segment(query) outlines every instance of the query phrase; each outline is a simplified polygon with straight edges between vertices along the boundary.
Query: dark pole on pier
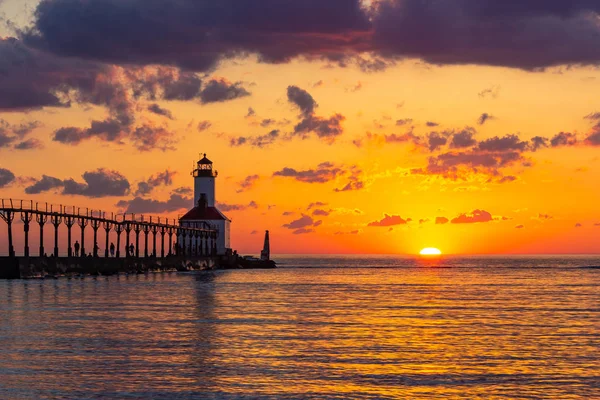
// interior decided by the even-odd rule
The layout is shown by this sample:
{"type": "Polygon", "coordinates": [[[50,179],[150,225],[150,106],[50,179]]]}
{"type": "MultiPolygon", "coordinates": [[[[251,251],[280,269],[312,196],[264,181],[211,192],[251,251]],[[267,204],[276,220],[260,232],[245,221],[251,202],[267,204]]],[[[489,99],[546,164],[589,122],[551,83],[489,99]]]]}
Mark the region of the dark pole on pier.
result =
{"type": "Polygon", "coordinates": [[[174,228],[170,227],[168,229],[169,243],[168,241],[169,246],[169,250],[168,254],[171,255],[172,255],[172,249],[173,247],[172,240],[174,228]]]}
{"type": "Polygon", "coordinates": [[[91,224],[93,231],[93,257],[98,257],[97,235],[97,232],[100,226],[100,221],[95,219],[91,219],[91,224]]]}
{"type": "Polygon", "coordinates": [[[165,256],[165,238],[166,228],[163,226],[160,227],[161,239],[161,258],[164,258],[165,256]]]}
{"type": "Polygon", "coordinates": [[[30,223],[32,220],[33,216],[31,213],[27,212],[22,212],[21,215],[21,220],[23,221],[24,225],[24,241],[25,239],[24,248],[24,255],[25,257],[29,257],[29,235],[30,223]]]}
{"type": "Polygon", "coordinates": [[[13,257],[15,256],[14,247],[13,249],[12,227],[12,223],[14,219],[14,212],[10,211],[6,210],[8,211],[4,211],[0,212],[0,218],[1,218],[7,223],[8,235],[9,249],[8,247],[9,253],[9,257],[13,257]]]}
{"type": "Polygon", "coordinates": [[[148,258],[148,238],[150,227],[149,225],[143,225],[144,239],[145,244],[144,251],[144,257],[147,258],[148,258]]]}
{"type": "Polygon", "coordinates": [[[71,216],[66,216],[65,219],[65,224],[67,227],[67,238],[68,246],[68,258],[72,257],[72,238],[71,233],[72,235],[71,229],[75,222],[75,218],[71,216]]]}
{"type": "Polygon", "coordinates": [[[136,224],[134,226],[135,235],[136,235],[135,257],[138,258],[139,258],[139,240],[140,228],[141,230],[140,225],[136,224]]]}
{"type": "Polygon", "coordinates": [[[106,241],[105,254],[105,258],[108,258],[109,256],[109,234],[112,227],[112,223],[104,220],[103,225],[106,232],[106,241]]]}
{"type": "Polygon", "coordinates": [[[126,258],[128,258],[133,254],[130,254],[130,233],[132,229],[132,226],[130,222],[125,222],[126,240],[126,258]]]}
{"type": "Polygon", "coordinates": [[[153,242],[153,250],[152,254],[154,258],[155,257],[157,256],[156,242],[156,238],[158,230],[158,226],[154,225],[152,226],[153,242]]]}
{"type": "Polygon", "coordinates": [[[62,221],[62,217],[59,214],[55,213],[51,215],[51,221],[54,226],[54,257],[58,257],[59,255],[58,240],[58,229],[62,221]]]}
{"type": "Polygon", "coordinates": [[[43,231],[45,223],[47,222],[47,215],[43,214],[36,214],[36,220],[38,223],[40,227],[40,241],[39,252],[39,256],[42,257],[44,256],[44,231],[43,231]]]}
{"type": "Polygon", "coordinates": [[[120,240],[121,234],[124,228],[122,224],[116,224],[115,227],[115,231],[117,235],[116,257],[116,258],[120,258],[120,240]]]}
{"type": "Polygon", "coordinates": [[[208,248],[208,232],[205,232],[204,234],[203,241],[204,247],[203,254],[204,256],[208,256],[209,255],[208,248]]]}
{"type": "Polygon", "coordinates": [[[80,217],[78,223],[80,227],[81,231],[81,251],[80,255],[81,257],[85,257],[85,229],[88,224],[88,220],[84,217],[80,217]]]}

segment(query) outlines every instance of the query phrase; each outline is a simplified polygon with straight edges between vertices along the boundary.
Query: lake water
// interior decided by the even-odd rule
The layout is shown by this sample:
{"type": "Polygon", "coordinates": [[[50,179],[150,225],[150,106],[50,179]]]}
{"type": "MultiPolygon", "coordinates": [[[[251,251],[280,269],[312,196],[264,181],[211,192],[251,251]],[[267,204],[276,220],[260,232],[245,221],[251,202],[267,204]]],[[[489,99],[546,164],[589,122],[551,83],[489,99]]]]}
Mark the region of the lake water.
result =
{"type": "Polygon", "coordinates": [[[245,270],[182,274],[178,273],[77,279],[0,281],[0,399],[123,399],[420,399],[443,398],[470,399],[600,399],[600,269],[581,268],[600,265],[600,259],[588,257],[496,258],[446,258],[431,261],[392,257],[287,257],[279,257],[280,270],[245,270]]]}

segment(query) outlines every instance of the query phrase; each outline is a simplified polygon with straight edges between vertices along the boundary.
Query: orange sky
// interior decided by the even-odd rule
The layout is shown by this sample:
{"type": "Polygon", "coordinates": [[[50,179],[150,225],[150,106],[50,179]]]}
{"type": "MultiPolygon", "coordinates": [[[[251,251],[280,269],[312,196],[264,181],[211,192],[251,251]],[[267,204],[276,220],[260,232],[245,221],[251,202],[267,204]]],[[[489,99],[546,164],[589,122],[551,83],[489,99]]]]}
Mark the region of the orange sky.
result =
{"type": "MultiPolygon", "coordinates": [[[[41,141],[39,148],[23,151],[0,147],[0,167],[12,171],[16,179],[0,189],[0,197],[91,207],[111,211],[125,211],[116,203],[134,198],[137,184],[165,170],[173,172],[172,183],[157,186],[146,198],[165,202],[176,188],[192,186],[191,168],[199,153],[206,152],[219,172],[216,201],[233,210],[224,212],[232,219],[232,246],[242,253],[257,253],[262,245],[263,230],[270,230],[273,253],[385,253],[416,254],[424,247],[436,247],[449,254],[560,253],[600,253],[600,185],[600,153],[586,142],[596,122],[583,117],[599,111],[596,98],[600,87],[600,74],[594,67],[552,68],[537,73],[503,67],[468,66],[435,66],[412,59],[401,61],[381,72],[365,73],[354,67],[341,68],[324,61],[294,61],[283,64],[264,64],[251,57],[226,62],[205,77],[240,83],[251,94],[228,101],[206,104],[196,101],[133,99],[137,120],[173,131],[171,149],[140,151],[127,138],[120,143],[90,138],[75,146],[51,140],[55,132],[64,126],[84,128],[109,114],[107,107],[91,104],[74,104],[69,108],[47,107],[38,110],[0,111],[0,117],[6,129],[37,121],[37,126],[26,136],[41,141]],[[576,135],[576,144],[520,151],[521,159],[493,171],[461,165],[458,177],[415,170],[427,168],[429,157],[460,152],[449,147],[453,135],[470,126],[477,142],[513,134],[525,142],[538,135],[550,139],[562,131],[576,135]],[[337,113],[343,115],[343,133],[333,139],[317,137],[315,133],[278,140],[261,148],[249,145],[231,146],[231,138],[253,138],[277,129],[283,138],[302,120],[300,108],[286,96],[289,85],[307,91],[318,105],[313,115],[327,119],[337,113]],[[62,194],[62,187],[30,195],[24,191],[44,175],[83,182],[82,174],[102,168],[122,174],[131,186],[126,195],[95,198],[62,194]],[[322,162],[340,170],[322,182],[303,182],[291,177],[273,175],[287,167],[299,171],[317,170],[322,162]],[[436,224],[436,218],[470,217],[476,209],[492,216],[481,222],[436,224]],[[431,151],[426,140],[435,131],[449,140],[445,147],[431,151]],[[410,132],[422,142],[392,143],[389,135],[402,135],[410,132]],[[146,108],[153,103],[172,112],[172,120],[149,112],[146,108]],[[240,181],[257,174],[251,186],[241,190],[240,181]],[[477,122],[483,113],[493,116],[482,125],[477,122]],[[211,126],[201,132],[197,127],[204,120],[211,126]],[[401,126],[395,121],[412,119],[401,126]],[[303,219],[312,224],[291,223],[303,219]],[[353,190],[340,191],[350,183],[353,190]],[[256,112],[248,117],[249,107],[256,112]]],[[[113,66],[111,79],[125,81],[123,67],[113,66]]],[[[0,252],[5,252],[6,224],[0,222],[0,252]]],[[[187,211],[183,208],[162,214],[174,217],[187,211]]]]}

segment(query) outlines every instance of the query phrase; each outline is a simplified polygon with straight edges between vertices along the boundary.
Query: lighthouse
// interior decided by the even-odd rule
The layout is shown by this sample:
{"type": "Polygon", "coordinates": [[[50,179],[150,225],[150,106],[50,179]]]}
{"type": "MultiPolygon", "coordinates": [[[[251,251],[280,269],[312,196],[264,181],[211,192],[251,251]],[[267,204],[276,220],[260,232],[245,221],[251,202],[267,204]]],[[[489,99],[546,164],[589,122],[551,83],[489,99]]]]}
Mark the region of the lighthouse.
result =
{"type": "Polygon", "coordinates": [[[216,206],[215,183],[218,173],[213,170],[213,163],[208,159],[206,154],[196,164],[194,169],[191,174],[194,180],[194,203],[193,208],[180,218],[180,225],[192,227],[201,223],[205,223],[218,230],[218,234],[216,242],[216,247],[217,255],[224,255],[231,251],[230,240],[230,226],[231,220],[224,215],[216,206]]]}

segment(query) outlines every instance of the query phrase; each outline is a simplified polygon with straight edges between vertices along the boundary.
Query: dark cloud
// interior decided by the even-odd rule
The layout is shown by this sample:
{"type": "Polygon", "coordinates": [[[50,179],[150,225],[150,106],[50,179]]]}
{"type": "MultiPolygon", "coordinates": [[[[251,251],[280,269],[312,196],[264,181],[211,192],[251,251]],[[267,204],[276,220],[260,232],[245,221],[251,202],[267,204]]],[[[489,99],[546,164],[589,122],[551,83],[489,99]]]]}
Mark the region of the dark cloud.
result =
{"type": "Polygon", "coordinates": [[[517,177],[513,176],[505,176],[503,177],[497,181],[498,183],[503,184],[501,183],[506,183],[513,182],[517,180],[517,177]]]}
{"type": "Polygon", "coordinates": [[[413,119],[407,118],[405,119],[400,119],[396,121],[396,126],[402,126],[410,124],[413,122],[413,119]]]}
{"type": "Polygon", "coordinates": [[[132,131],[130,138],[135,147],[140,151],[150,151],[157,149],[164,151],[171,150],[175,150],[174,145],[176,141],[174,132],[168,130],[164,127],[156,126],[145,124],[132,131]]]}
{"type": "Polygon", "coordinates": [[[577,144],[577,138],[575,134],[567,132],[561,132],[556,135],[550,140],[551,147],[572,146],[577,144]]]}
{"type": "Polygon", "coordinates": [[[495,119],[495,117],[487,113],[483,113],[478,119],[478,123],[479,125],[483,125],[488,121],[495,119]]]}
{"type": "Polygon", "coordinates": [[[302,228],[300,229],[294,230],[292,233],[295,235],[305,234],[314,233],[315,231],[314,229],[310,229],[302,228]]]}
{"type": "Polygon", "coordinates": [[[430,151],[435,151],[442,147],[446,145],[448,141],[448,134],[444,133],[432,132],[428,135],[427,139],[428,145],[430,151]]]}
{"type": "Polygon", "coordinates": [[[435,224],[439,225],[443,225],[448,223],[450,222],[448,218],[444,217],[436,217],[435,224]]]}
{"type": "Polygon", "coordinates": [[[483,223],[492,221],[493,219],[492,215],[488,212],[484,210],[475,210],[470,214],[462,214],[455,218],[451,220],[451,224],[458,224],[479,223],[483,223]]]}
{"type": "Polygon", "coordinates": [[[200,121],[197,126],[197,130],[200,132],[202,132],[208,129],[212,126],[212,123],[210,121],[206,120],[202,121],[200,121]]]}
{"type": "Polygon", "coordinates": [[[14,145],[14,149],[19,150],[23,150],[40,149],[44,147],[41,141],[35,138],[31,138],[24,141],[18,143],[14,145]]]}
{"type": "Polygon", "coordinates": [[[43,175],[41,179],[30,186],[25,188],[25,193],[30,194],[37,194],[53,189],[57,188],[61,188],[64,186],[63,181],[57,178],[45,175],[43,175]]]}
{"type": "Polygon", "coordinates": [[[303,214],[300,218],[282,226],[287,229],[296,230],[305,229],[311,227],[316,227],[321,225],[322,221],[315,221],[312,217],[303,214]]]}
{"type": "Polygon", "coordinates": [[[38,194],[53,189],[62,188],[61,194],[66,195],[77,195],[95,198],[127,195],[130,191],[130,182],[119,172],[103,169],[102,168],[95,171],[87,172],[83,174],[84,183],[77,182],[73,179],[62,180],[51,176],[43,175],[42,178],[24,189],[27,194],[38,194]]]}
{"type": "Polygon", "coordinates": [[[549,142],[547,138],[536,136],[531,139],[531,142],[530,149],[534,152],[542,148],[545,148],[549,146],[548,142],[549,142]]]}
{"type": "Polygon", "coordinates": [[[500,90],[500,86],[492,86],[494,87],[487,88],[478,93],[479,98],[484,98],[488,97],[497,98],[499,94],[500,90]]]}
{"type": "Polygon", "coordinates": [[[150,105],[149,105],[147,109],[151,112],[158,115],[166,117],[169,119],[173,120],[174,119],[171,111],[167,109],[161,107],[157,104],[155,103],[150,105]]]}
{"type": "Polygon", "coordinates": [[[191,196],[193,193],[193,189],[192,189],[188,187],[180,187],[175,189],[172,191],[175,195],[176,194],[184,196],[191,196]]]}
{"type": "Polygon", "coordinates": [[[206,104],[207,103],[224,102],[251,95],[245,88],[243,88],[241,82],[231,83],[221,77],[220,79],[213,79],[208,82],[201,91],[199,96],[202,102],[206,104]]]}
{"type": "Polygon", "coordinates": [[[459,149],[472,147],[478,143],[474,138],[475,130],[471,128],[467,128],[459,132],[452,134],[452,138],[450,144],[450,148],[459,149]]]}
{"type": "Polygon", "coordinates": [[[435,122],[429,121],[427,121],[426,124],[427,127],[436,127],[440,125],[440,124],[435,122]]]}
{"type": "Polygon", "coordinates": [[[260,126],[265,128],[277,122],[275,120],[271,118],[266,118],[268,119],[264,119],[260,122],[260,126]]]}
{"type": "Polygon", "coordinates": [[[347,183],[344,187],[334,189],[335,193],[336,192],[354,191],[363,189],[365,187],[365,183],[362,181],[358,180],[358,178],[356,178],[347,183]]]}
{"type": "Polygon", "coordinates": [[[234,0],[208,1],[182,0],[170,3],[166,9],[162,2],[148,4],[148,0],[130,0],[125,3],[105,0],[42,0],[37,7],[32,27],[20,34],[30,46],[75,59],[99,60],[109,63],[147,65],[154,64],[178,66],[188,70],[213,71],[222,60],[256,54],[261,62],[282,63],[299,56],[309,59],[327,59],[340,66],[355,65],[365,71],[380,71],[399,59],[417,58],[433,64],[472,64],[514,67],[531,70],[557,65],[596,65],[600,60],[599,28],[595,20],[600,7],[594,0],[505,2],[501,5],[495,0],[442,0],[431,2],[420,0],[381,0],[366,8],[361,0],[304,0],[234,0]]]}
{"type": "Polygon", "coordinates": [[[186,209],[192,204],[192,199],[189,197],[184,197],[179,194],[171,194],[168,200],[162,201],[138,197],[131,200],[122,200],[117,203],[116,206],[124,210],[125,213],[143,214],[158,214],[171,212],[186,209]]]}
{"type": "Polygon", "coordinates": [[[6,187],[10,184],[16,180],[15,175],[9,170],[4,168],[0,168],[0,188],[6,187]]]}
{"type": "Polygon", "coordinates": [[[252,201],[246,205],[240,204],[234,204],[218,203],[217,206],[220,210],[224,212],[235,211],[243,211],[249,209],[255,209],[259,207],[255,201],[252,201]]]}
{"type": "Polygon", "coordinates": [[[344,174],[346,172],[342,168],[328,162],[318,164],[317,168],[301,171],[286,167],[279,171],[274,172],[272,176],[291,177],[301,182],[310,183],[323,183],[331,181],[344,174]]]}
{"type": "Polygon", "coordinates": [[[419,224],[424,224],[430,221],[429,219],[420,219],[419,222],[419,224]]]}
{"type": "Polygon", "coordinates": [[[256,183],[260,178],[260,176],[255,174],[256,175],[251,175],[246,177],[243,181],[237,183],[239,187],[236,191],[236,193],[240,193],[250,189],[253,188],[256,183]]]}
{"type": "Polygon", "coordinates": [[[595,15],[600,9],[600,4],[590,0],[583,0],[566,2],[535,0],[523,2],[499,2],[495,0],[442,0],[434,2],[427,2],[420,0],[404,0],[400,1],[383,1],[378,3],[378,10],[373,17],[374,41],[376,46],[398,56],[419,58],[434,64],[473,64],[515,67],[530,70],[557,65],[584,64],[597,64],[600,59],[600,44],[597,40],[600,30],[595,20],[595,15]]]}
{"type": "Polygon", "coordinates": [[[42,124],[38,121],[32,121],[15,125],[11,124],[0,118],[0,148],[13,146],[14,149],[21,150],[25,150],[44,147],[38,139],[32,138],[25,140],[23,140],[26,136],[42,124]]]}
{"type": "Polygon", "coordinates": [[[518,225],[514,228],[519,229],[524,229],[524,225],[518,225]]]}
{"type": "Polygon", "coordinates": [[[312,96],[306,91],[296,86],[288,86],[287,91],[287,97],[289,101],[300,109],[301,113],[301,120],[294,128],[294,134],[302,137],[307,138],[309,134],[314,132],[320,138],[332,143],[335,141],[335,138],[343,133],[342,123],[346,118],[340,114],[335,114],[328,118],[326,118],[315,115],[315,109],[319,106],[312,96]]]}
{"type": "Polygon", "coordinates": [[[309,210],[315,207],[322,207],[327,206],[327,203],[321,202],[317,201],[319,202],[314,202],[309,204],[307,208],[307,210],[309,210]]]}
{"type": "Polygon", "coordinates": [[[251,107],[250,108],[249,106],[248,111],[245,117],[245,118],[249,118],[255,116],[256,114],[255,110],[251,107]]]}
{"type": "Polygon", "coordinates": [[[575,228],[579,228],[583,226],[582,225],[581,223],[576,223],[575,226],[575,228]]]}
{"type": "Polygon", "coordinates": [[[237,147],[247,145],[255,147],[262,148],[267,147],[275,143],[277,139],[281,137],[279,130],[271,130],[268,134],[252,137],[248,137],[242,136],[238,137],[234,137],[230,139],[230,146],[237,147]]]}
{"type": "Polygon", "coordinates": [[[587,144],[594,146],[600,146],[600,130],[597,130],[588,136],[585,141],[586,141],[587,144]]]}
{"type": "Polygon", "coordinates": [[[404,219],[398,215],[392,215],[384,214],[384,218],[378,221],[375,221],[368,224],[369,227],[386,227],[400,225],[405,225],[412,220],[410,219],[404,219]]]}
{"type": "Polygon", "coordinates": [[[315,209],[312,213],[313,216],[321,216],[325,217],[330,215],[330,211],[319,209],[315,209]]]}
{"type": "Polygon", "coordinates": [[[550,220],[554,217],[548,214],[543,214],[539,213],[537,217],[537,219],[541,220],[542,221],[546,220],[550,220]]]}
{"type": "Polygon", "coordinates": [[[296,105],[300,110],[302,114],[306,115],[310,115],[314,113],[316,108],[318,105],[314,99],[307,91],[300,88],[296,86],[288,86],[287,91],[287,95],[288,101],[296,105]]]}
{"type": "Polygon", "coordinates": [[[143,197],[148,195],[156,188],[160,186],[169,186],[173,184],[173,176],[177,173],[169,170],[165,170],[149,177],[146,181],[138,182],[137,185],[137,189],[133,196],[139,196],[143,197]]]}
{"type": "Polygon", "coordinates": [[[485,151],[497,152],[508,151],[524,151],[528,149],[528,144],[526,141],[522,141],[516,134],[510,134],[503,137],[498,137],[498,136],[479,142],[479,149],[485,151]]]}

